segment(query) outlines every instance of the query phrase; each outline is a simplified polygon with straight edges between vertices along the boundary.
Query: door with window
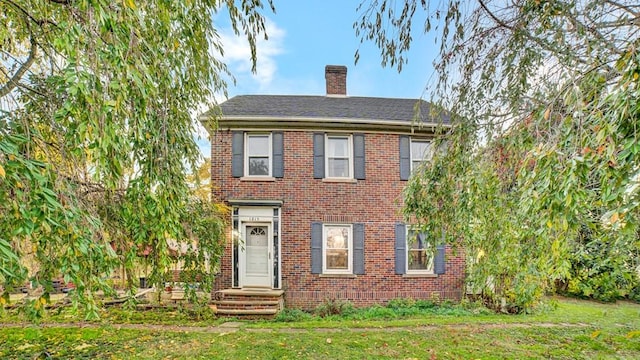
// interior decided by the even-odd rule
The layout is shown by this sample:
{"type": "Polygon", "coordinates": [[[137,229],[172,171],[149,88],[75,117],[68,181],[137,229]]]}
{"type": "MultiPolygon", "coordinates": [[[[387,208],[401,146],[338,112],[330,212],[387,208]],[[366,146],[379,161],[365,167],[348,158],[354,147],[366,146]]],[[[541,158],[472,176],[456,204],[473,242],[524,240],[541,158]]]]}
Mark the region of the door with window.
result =
{"type": "Polygon", "coordinates": [[[272,274],[272,256],[271,251],[272,247],[271,242],[271,225],[268,223],[248,223],[244,225],[244,245],[241,249],[240,254],[240,264],[241,286],[246,287],[271,287],[272,274]]]}

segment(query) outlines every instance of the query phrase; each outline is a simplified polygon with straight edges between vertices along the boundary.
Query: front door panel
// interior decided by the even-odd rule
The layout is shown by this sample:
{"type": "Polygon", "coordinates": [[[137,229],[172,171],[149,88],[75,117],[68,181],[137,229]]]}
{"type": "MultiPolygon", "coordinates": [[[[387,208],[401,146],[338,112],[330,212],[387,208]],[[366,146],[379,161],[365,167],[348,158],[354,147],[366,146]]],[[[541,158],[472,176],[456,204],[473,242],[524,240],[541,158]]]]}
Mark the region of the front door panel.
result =
{"type": "Polygon", "coordinates": [[[244,259],[242,269],[243,278],[242,287],[261,286],[267,287],[271,286],[271,271],[270,240],[270,226],[267,224],[247,224],[245,227],[245,239],[244,250],[242,253],[244,259]]]}

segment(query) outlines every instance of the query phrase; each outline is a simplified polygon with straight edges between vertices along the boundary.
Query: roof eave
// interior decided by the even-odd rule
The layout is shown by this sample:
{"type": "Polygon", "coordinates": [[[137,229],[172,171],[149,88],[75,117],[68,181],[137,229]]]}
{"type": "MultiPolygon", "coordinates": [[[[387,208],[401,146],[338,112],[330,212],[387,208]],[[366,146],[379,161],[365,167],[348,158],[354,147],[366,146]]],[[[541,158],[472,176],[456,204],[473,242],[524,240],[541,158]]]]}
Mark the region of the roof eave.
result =
{"type": "MultiPolygon", "coordinates": [[[[379,131],[403,133],[433,133],[437,127],[449,128],[450,124],[428,123],[416,121],[369,119],[339,118],[313,117],[275,117],[253,116],[221,116],[215,128],[223,130],[230,129],[255,129],[259,130],[274,129],[331,130],[374,131],[379,131]]],[[[211,133],[212,126],[209,126],[212,119],[206,116],[201,116],[200,120],[211,133]]]]}

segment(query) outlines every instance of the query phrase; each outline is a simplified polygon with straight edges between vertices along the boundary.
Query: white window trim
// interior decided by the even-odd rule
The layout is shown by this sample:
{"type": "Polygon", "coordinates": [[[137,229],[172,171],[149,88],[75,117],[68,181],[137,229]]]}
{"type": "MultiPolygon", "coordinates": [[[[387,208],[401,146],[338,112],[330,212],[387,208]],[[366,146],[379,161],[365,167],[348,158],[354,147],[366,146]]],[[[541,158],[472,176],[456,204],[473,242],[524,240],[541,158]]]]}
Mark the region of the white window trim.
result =
{"type": "Polygon", "coordinates": [[[353,274],[353,228],[352,224],[323,224],[322,242],[322,251],[323,249],[322,258],[323,274],[353,274]],[[345,270],[327,269],[326,253],[327,249],[327,227],[348,227],[348,249],[347,269],[345,270]]]}
{"type": "Polygon", "coordinates": [[[272,133],[263,133],[257,132],[255,133],[245,133],[244,146],[244,177],[249,178],[273,178],[273,150],[272,133]],[[250,175],[249,172],[249,150],[248,152],[249,144],[249,137],[254,136],[264,136],[268,136],[268,163],[269,171],[268,175],[250,175]]]}
{"type": "Polygon", "coordinates": [[[353,140],[352,135],[340,134],[326,134],[325,137],[325,179],[354,179],[354,161],[353,140]],[[349,174],[345,177],[329,177],[329,138],[347,138],[348,144],[348,156],[349,164],[348,168],[349,174]]]}
{"type": "Polygon", "coordinates": [[[436,254],[435,252],[431,255],[434,256],[431,269],[417,269],[419,270],[409,268],[409,254],[411,250],[409,240],[410,242],[410,232],[414,230],[411,226],[406,226],[406,233],[405,240],[406,238],[405,249],[406,254],[405,259],[406,265],[405,263],[406,274],[421,274],[419,275],[426,274],[431,275],[435,274],[435,258],[436,254]]]}
{"type": "Polygon", "coordinates": [[[414,170],[414,161],[416,161],[420,160],[422,162],[430,160],[428,159],[430,158],[425,159],[424,157],[417,158],[414,158],[413,147],[413,143],[429,143],[430,148],[432,145],[432,141],[427,139],[411,138],[409,150],[410,150],[410,169],[412,173],[414,170]]]}

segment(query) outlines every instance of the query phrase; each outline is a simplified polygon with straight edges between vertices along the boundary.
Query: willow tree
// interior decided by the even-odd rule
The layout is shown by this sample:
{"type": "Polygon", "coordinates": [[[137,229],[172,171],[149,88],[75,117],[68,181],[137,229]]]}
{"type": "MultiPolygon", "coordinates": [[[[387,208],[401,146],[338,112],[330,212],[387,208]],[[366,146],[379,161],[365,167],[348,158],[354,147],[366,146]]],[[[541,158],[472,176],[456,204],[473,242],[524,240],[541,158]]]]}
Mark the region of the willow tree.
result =
{"type": "Polygon", "coordinates": [[[451,127],[442,127],[434,153],[431,163],[412,178],[405,192],[405,214],[430,230],[445,229],[446,241],[466,251],[470,266],[469,281],[494,304],[502,304],[517,312],[532,308],[545,292],[561,287],[567,292],[606,299],[640,296],[638,273],[639,260],[640,190],[640,98],[640,5],[635,1],[583,0],[445,1],[432,9],[430,2],[410,0],[397,1],[377,0],[362,2],[359,20],[353,25],[361,41],[372,40],[380,47],[383,65],[401,67],[408,59],[406,55],[416,31],[434,32],[441,48],[434,63],[436,75],[429,86],[432,101],[451,114],[451,127]]]}
{"type": "MultiPolygon", "coordinates": [[[[205,275],[216,263],[220,250],[222,220],[212,207],[191,197],[187,176],[200,157],[194,138],[194,111],[210,103],[213,92],[224,92],[229,73],[223,61],[223,50],[214,22],[228,14],[228,21],[238,35],[244,35],[251,45],[254,68],[256,38],[265,35],[264,1],[203,0],[171,1],[0,0],[0,164],[0,286],[4,289],[2,299],[6,302],[9,293],[29,281],[45,288],[42,297],[27,304],[40,308],[47,301],[52,279],[60,278],[75,285],[73,301],[95,314],[95,290],[111,290],[105,280],[120,263],[129,269],[140,256],[145,256],[151,267],[150,281],[160,286],[176,258],[184,263],[186,274],[205,275]],[[186,243],[184,251],[171,250],[170,243],[186,243]]],[[[271,2],[265,4],[273,11],[271,2]]]]}

